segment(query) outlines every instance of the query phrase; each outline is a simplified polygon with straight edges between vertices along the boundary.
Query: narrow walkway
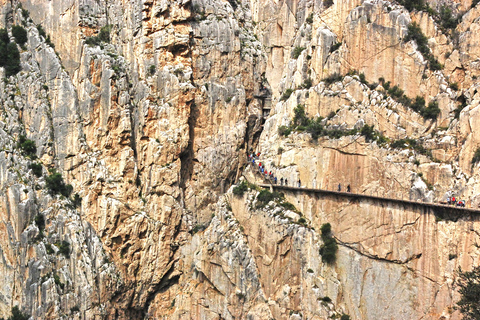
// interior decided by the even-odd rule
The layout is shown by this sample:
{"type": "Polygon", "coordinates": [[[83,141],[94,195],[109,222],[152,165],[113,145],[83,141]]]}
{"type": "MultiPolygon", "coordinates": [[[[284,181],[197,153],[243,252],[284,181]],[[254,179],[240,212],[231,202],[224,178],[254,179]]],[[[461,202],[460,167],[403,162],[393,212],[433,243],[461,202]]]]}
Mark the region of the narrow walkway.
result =
{"type": "Polygon", "coordinates": [[[327,195],[333,195],[346,198],[357,199],[369,199],[376,200],[382,202],[398,203],[403,204],[410,205],[421,206],[429,208],[468,213],[480,214],[480,209],[467,208],[441,204],[433,203],[422,202],[407,200],[375,196],[371,195],[351,193],[334,191],[319,189],[304,188],[285,186],[270,184],[260,184],[259,186],[263,188],[272,188],[278,191],[283,191],[281,190],[296,192],[313,193],[327,195]]]}

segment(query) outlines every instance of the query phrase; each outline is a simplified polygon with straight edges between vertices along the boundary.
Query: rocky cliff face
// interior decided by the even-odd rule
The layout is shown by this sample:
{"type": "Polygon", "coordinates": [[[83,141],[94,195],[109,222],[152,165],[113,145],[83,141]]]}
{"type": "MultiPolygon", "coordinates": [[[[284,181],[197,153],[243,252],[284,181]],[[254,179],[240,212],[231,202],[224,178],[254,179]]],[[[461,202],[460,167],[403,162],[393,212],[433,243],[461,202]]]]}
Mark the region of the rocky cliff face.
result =
{"type": "Polygon", "coordinates": [[[9,77],[1,67],[0,100],[2,110],[0,126],[1,268],[6,280],[0,294],[0,316],[7,316],[16,304],[35,319],[162,319],[322,319],[348,314],[355,319],[400,318],[461,318],[452,308],[457,297],[453,284],[457,267],[467,269],[478,263],[476,216],[441,222],[433,213],[373,203],[349,204],[332,200],[320,203],[306,195],[287,194],[287,199],[297,207],[298,213],[272,203],[264,209],[256,207],[255,190],[238,198],[229,189],[245,171],[245,155],[253,149],[261,153],[261,161],[278,176],[309,187],[332,189],[350,184],[354,192],[425,201],[441,201],[453,193],[478,208],[479,169],[471,160],[480,143],[477,132],[478,113],[476,28],[480,11],[469,2],[429,2],[430,10],[412,11],[390,1],[149,0],[145,1],[29,0],[0,2],[0,26],[6,28],[13,43],[12,25],[23,25],[28,40],[20,50],[21,72],[9,77]],[[329,221],[340,247],[335,265],[322,264],[320,226],[329,221]],[[310,129],[292,127],[299,106],[324,129],[318,138],[313,140],[310,129]],[[437,118],[426,116],[425,109],[409,107],[406,98],[421,98],[439,108],[437,118]],[[429,56],[418,41],[405,41],[413,21],[425,36],[429,56]],[[52,191],[52,177],[57,171],[73,189],[72,194],[52,191]],[[444,10],[461,20],[449,29],[438,13],[444,10]],[[34,155],[25,151],[21,138],[35,142],[34,155]],[[290,126],[291,134],[279,134],[280,126],[290,126]],[[367,126],[374,132],[373,138],[361,130],[367,126]]]}

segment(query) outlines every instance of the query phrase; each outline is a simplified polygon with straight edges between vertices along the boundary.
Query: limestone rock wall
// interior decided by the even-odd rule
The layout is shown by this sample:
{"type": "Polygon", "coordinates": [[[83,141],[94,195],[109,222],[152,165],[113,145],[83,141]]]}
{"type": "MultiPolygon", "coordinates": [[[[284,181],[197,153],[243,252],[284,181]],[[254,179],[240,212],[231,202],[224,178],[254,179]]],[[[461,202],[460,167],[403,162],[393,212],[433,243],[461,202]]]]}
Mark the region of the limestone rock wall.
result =
{"type": "MultiPolygon", "coordinates": [[[[327,201],[317,211],[314,198],[288,196],[308,221],[307,227],[298,224],[299,214],[273,206],[265,211],[255,209],[253,192],[243,198],[222,195],[244,172],[245,155],[253,149],[262,153],[261,161],[278,176],[309,187],[333,189],[350,184],[354,192],[425,201],[442,201],[452,193],[466,200],[469,206],[478,207],[478,166],[470,163],[479,144],[477,130],[478,109],[476,24],[480,11],[468,1],[446,2],[462,19],[454,31],[441,28],[438,19],[423,12],[410,12],[396,3],[380,0],[319,1],[222,0],[68,1],[21,0],[0,3],[0,26],[11,30],[12,24],[22,24],[28,32],[28,43],[21,50],[22,72],[0,83],[1,119],[0,177],[3,239],[0,243],[3,259],[0,267],[7,280],[0,298],[0,316],[8,316],[12,306],[18,304],[36,319],[71,318],[129,319],[133,318],[322,319],[347,312],[355,319],[376,319],[387,313],[391,318],[460,318],[450,310],[457,296],[452,284],[457,266],[468,268],[477,262],[475,220],[437,221],[431,213],[420,214],[409,209],[327,201]],[[304,105],[308,118],[323,117],[324,127],[344,131],[369,125],[385,137],[385,141],[370,142],[360,134],[312,139],[310,133],[298,130],[283,138],[277,128],[290,125],[296,106],[304,105]],[[388,81],[413,99],[418,96],[438,104],[440,112],[435,122],[394,100],[385,88],[388,81]],[[343,243],[334,267],[323,264],[319,255],[319,225],[331,221],[337,239],[343,243]],[[410,22],[417,22],[427,37],[432,54],[444,67],[432,72],[414,41],[403,42],[410,22]],[[71,184],[81,203],[48,193],[45,179],[53,167],[71,184]],[[22,134],[35,141],[38,160],[29,159],[16,144],[22,134]],[[425,149],[392,148],[390,142],[410,137],[425,149]],[[29,168],[32,162],[42,165],[42,175],[37,178],[29,168]],[[69,256],[57,253],[63,240],[70,244],[69,256]],[[96,41],[93,37],[109,29],[109,41],[96,41]],[[37,215],[45,217],[46,227],[41,233],[37,215]],[[337,73],[341,80],[328,83],[325,79],[337,73]],[[40,35],[39,24],[52,41],[40,35]],[[320,300],[329,295],[332,303],[320,300]]],[[[432,8],[439,10],[441,2],[429,1],[432,8]]]]}

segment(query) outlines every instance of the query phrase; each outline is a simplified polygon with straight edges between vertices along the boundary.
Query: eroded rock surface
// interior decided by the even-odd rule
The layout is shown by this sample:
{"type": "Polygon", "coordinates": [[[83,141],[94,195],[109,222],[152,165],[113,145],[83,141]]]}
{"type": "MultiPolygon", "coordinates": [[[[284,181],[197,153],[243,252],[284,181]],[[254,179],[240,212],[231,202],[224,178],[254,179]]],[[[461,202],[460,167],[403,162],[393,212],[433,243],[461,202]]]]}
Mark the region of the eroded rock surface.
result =
{"type": "Polygon", "coordinates": [[[0,183],[1,273],[6,280],[0,291],[0,317],[8,317],[15,304],[36,319],[323,319],[348,313],[354,319],[402,318],[415,319],[460,319],[460,314],[452,309],[458,297],[454,285],[457,267],[468,269],[478,264],[477,219],[473,216],[442,220],[433,212],[369,202],[322,201],[308,194],[287,194],[287,198],[299,211],[290,210],[272,202],[263,209],[256,206],[256,190],[234,197],[230,187],[250,169],[245,156],[252,151],[261,152],[260,161],[277,176],[306,187],[334,190],[350,184],[353,192],[438,203],[453,194],[478,209],[479,165],[471,161],[479,145],[478,46],[476,33],[480,11],[468,1],[428,1],[431,9],[439,11],[445,3],[460,20],[454,30],[447,29],[432,11],[412,12],[391,1],[151,0],[146,1],[34,0],[0,2],[0,27],[6,27],[13,43],[12,24],[25,27],[29,41],[20,50],[22,71],[8,78],[0,67],[0,146],[0,183]],[[280,126],[291,126],[299,105],[324,128],[336,134],[322,134],[315,140],[309,128],[291,128],[291,134],[279,134],[280,126]],[[340,246],[335,264],[324,264],[318,251],[322,244],[320,226],[329,221],[340,246]],[[426,37],[431,55],[441,66],[435,70],[415,41],[404,41],[411,23],[416,22],[426,37]],[[52,191],[48,179],[55,169],[74,190],[68,198],[52,191]],[[438,106],[438,115],[432,119],[405,104],[405,97],[438,106]],[[19,142],[22,135],[36,143],[35,155],[27,154],[19,142]],[[361,131],[367,125],[376,133],[374,139],[361,131]]]}

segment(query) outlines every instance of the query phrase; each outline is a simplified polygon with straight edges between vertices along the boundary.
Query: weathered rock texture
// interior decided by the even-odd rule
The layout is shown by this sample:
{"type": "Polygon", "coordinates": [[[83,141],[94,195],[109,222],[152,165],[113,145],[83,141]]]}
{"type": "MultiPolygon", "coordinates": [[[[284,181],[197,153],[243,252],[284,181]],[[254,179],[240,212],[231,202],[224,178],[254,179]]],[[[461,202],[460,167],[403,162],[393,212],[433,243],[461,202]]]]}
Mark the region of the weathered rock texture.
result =
{"type": "Polygon", "coordinates": [[[455,30],[442,29],[440,20],[424,12],[410,12],[392,1],[344,1],[198,0],[95,1],[91,0],[0,0],[0,25],[10,32],[13,24],[25,26],[29,38],[21,53],[21,72],[3,80],[0,84],[0,229],[0,270],[6,281],[0,289],[0,317],[7,317],[15,304],[36,319],[271,319],[322,319],[346,313],[355,319],[399,318],[414,319],[461,318],[452,308],[458,296],[453,285],[457,266],[467,270],[478,263],[476,219],[469,216],[453,221],[438,221],[431,212],[372,203],[347,203],[333,199],[322,201],[303,194],[286,196],[304,215],[272,204],[264,210],[256,208],[254,191],[240,198],[224,192],[244,173],[246,154],[254,150],[261,152],[260,160],[276,175],[307,187],[334,189],[350,184],[354,192],[425,201],[444,201],[451,193],[467,201],[468,206],[479,207],[479,166],[470,162],[479,145],[478,45],[477,36],[479,8],[470,8],[471,1],[428,2],[437,11],[445,2],[461,20],[455,30]],[[343,131],[370,125],[386,139],[374,143],[359,134],[313,140],[309,133],[298,130],[285,137],[280,135],[277,128],[290,125],[297,105],[304,105],[308,118],[323,116],[322,126],[343,131]],[[387,95],[385,82],[398,86],[409,97],[437,103],[441,111],[436,120],[427,119],[387,95]],[[319,227],[329,221],[341,246],[334,266],[321,263],[319,227]],[[403,41],[411,22],[419,23],[433,55],[444,67],[433,72],[414,41],[403,41]],[[78,195],[67,198],[48,191],[47,177],[55,168],[78,195]],[[17,143],[22,134],[36,142],[36,157],[27,156],[17,143]],[[410,137],[424,148],[393,149],[389,142],[410,137]],[[36,177],[31,163],[41,164],[42,174],[36,177]],[[93,38],[109,29],[107,42],[93,38]],[[330,84],[324,79],[338,73],[341,79],[330,84]]]}

